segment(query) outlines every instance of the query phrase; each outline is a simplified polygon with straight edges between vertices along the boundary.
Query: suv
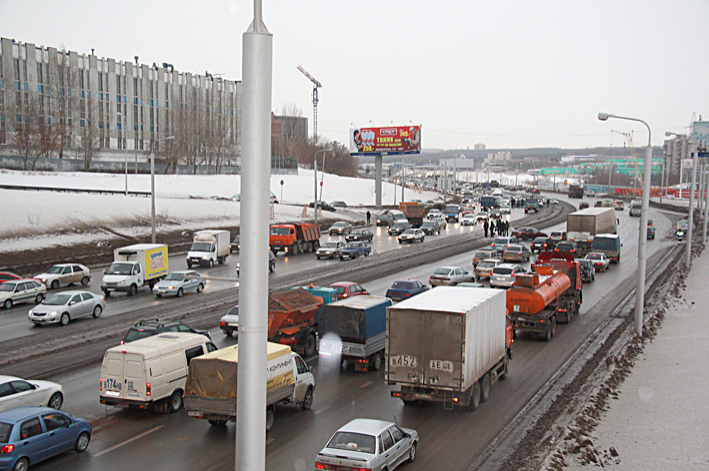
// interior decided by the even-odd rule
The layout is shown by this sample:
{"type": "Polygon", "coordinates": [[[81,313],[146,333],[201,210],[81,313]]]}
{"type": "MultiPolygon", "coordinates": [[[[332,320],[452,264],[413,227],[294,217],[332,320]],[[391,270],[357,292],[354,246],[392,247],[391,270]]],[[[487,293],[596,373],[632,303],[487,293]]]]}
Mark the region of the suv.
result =
{"type": "Polygon", "coordinates": [[[167,332],[174,332],[195,333],[204,335],[211,340],[211,336],[208,331],[191,328],[179,321],[161,321],[156,319],[152,320],[142,320],[135,325],[130,327],[124,338],[120,343],[123,344],[148,337],[167,332]]]}

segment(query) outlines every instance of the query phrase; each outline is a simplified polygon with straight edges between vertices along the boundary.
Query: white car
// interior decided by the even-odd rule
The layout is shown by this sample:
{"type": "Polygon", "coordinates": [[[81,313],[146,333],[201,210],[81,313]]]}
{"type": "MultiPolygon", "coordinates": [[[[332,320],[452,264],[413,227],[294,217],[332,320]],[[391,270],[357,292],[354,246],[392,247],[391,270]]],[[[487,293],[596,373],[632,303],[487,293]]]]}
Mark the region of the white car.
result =
{"type": "Polygon", "coordinates": [[[64,396],[62,386],[54,382],[39,380],[25,380],[12,376],[0,375],[0,412],[23,406],[44,406],[59,410],[63,403],[64,396]]]}
{"type": "Polygon", "coordinates": [[[58,264],[53,266],[46,272],[33,277],[42,282],[49,289],[57,289],[61,286],[71,285],[75,283],[80,283],[85,286],[89,284],[91,278],[89,268],[80,264],[58,264]]]}
{"type": "Polygon", "coordinates": [[[182,270],[169,273],[165,278],[153,286],[152,292],[158,297],[165,295],[174,295],[180,298],[186,291],[195,291],[200,294],[204,288],[206,282],[205,277],[202,273],[192,270],[182,270]]]}
{"type": "Polygon", "coordinates": [[[425,238],[424,232],[420,229],[409,228],[405,230],[402,234],[398,236],[398,240],[399,244],[406,242],[410,243],[414,243],[418,241],[424,242],[425,238]]]}
{"type": "Polygon", "coordinates": [[[50,296],[40,304],[32,308],[28,313],[29,321],[36,325],[42,325],[58,323],[65,327],[72,319],[84,316],[92,316],[99,319],[106,306],[105,299],[100,295],[85,291],[78,291],[70,290],[54,294],[50,296]]]}
{"type": "Polygon", "coordinates": [[[33,301],[37,304],[41,303],[47,291],[46,286],[38,281],[31,279],[8,280],[0,284],[0,304],[6,309],[10,309],[15,304],[33,301]]]}
{"type": "Polygon", "coordinates": [[[439,286],[454,286],[462,282],[468,282],[473,281],[474,275],[459,267],[442,267],[437,269],[436,269],[429,279],[429,283],[432,287],[439,286]]]}
{"type": "Polygon", "coordinates": [[[475,225],[477,221],[477,217],[473,214],[469,213],[463,216],[460,221],[460,224],[463,226],[471,225],[475,225]]]}
{"type": "Polygon", "coordinates": [[[331,242],[325,242],[317,249],[316,253],[316,257],[319,261],[322,258],[331,259],[336,257],[339,249],[344,247],[344,243],[340,241],[333,241],[331,242]]]}
{"type": "Polygon", "coordinates": [[[430,220],[434,218],[444,217],[440,210],[436,209],[431,209],[427,214],[427,219],[430,220]]]}

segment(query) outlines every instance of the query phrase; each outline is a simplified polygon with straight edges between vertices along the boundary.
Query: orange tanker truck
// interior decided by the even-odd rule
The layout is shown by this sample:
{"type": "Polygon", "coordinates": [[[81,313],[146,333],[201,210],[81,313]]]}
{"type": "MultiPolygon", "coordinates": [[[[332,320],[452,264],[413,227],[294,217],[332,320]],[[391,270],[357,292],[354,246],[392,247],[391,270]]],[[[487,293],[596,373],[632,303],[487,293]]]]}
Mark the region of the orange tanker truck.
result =
{"type": "Polygon", "coordinates": [[[530,331],[540,334],[547,342],[554,336],[557,322],[569,323],[573,314],[578,314],[582,299],[582,281],[580,275],[580,266],[572,254],[564,252],[541,252],[533,267],[535,272],[516,276],[516,284],[507,291],[507,305],[512,321],[513,329],[521,331],[530,331]]]}

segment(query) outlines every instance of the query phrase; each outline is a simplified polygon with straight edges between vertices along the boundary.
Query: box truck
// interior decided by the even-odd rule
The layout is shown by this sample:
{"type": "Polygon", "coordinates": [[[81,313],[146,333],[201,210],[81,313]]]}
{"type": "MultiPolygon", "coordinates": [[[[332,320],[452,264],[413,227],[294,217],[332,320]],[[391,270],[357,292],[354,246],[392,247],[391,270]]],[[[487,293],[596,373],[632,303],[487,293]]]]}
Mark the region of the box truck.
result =
{"type": "Polygon", "coordinates": [[[109,297],[111,292],[117,291],[126,292],[130,295],[136,294],[139,287],[149,285],[151,292],[154,285],[165,277],[168,272],[168,247],[163,244],[136,244],[114,250],[114,262],[105,270],[101,284],[101,288],[105,296],[109,297]]]}
{"type": "Polygon", "coordinates": [[[595,207],[581,210],[568,214],[567,219],[567,240],[575,242],[582,248],[582,254],[588,253],[595,234],[606,233],[616,234],[617,230],[615,211],[614,207],[595,207]]]}
{"type": "MultiPolygon", "coordinates": [[[[224,426],[227,421],[236,421],[239,345],[233,345],[193,359],[190,365],[185,387],[184,401],[186,411],[191,417],[205,419],[213,426],[224,426]]],[[[311,370],[299,355],[291,351],[289,346],[268,342],[267,347],[267,397],[266,432],[270,431],[275,421],[275,407],[276,403],[289,404],[297,404],[303,411],[311,408],[315,386],[315,381],[311,370]]]]}
{"type": "Polygon", "coordinates": [[[512,356],[511,348],[512,338],[506,308],[506,296],[504,290],[484,288],[439,287],[396,304],[387,310],[387,331],[385,380],[388,385],[397,386],[401,389],[391,391],[391,395],[402,399],[405,404],[421,401],[441,402],[446,410],[457,406],[476,411],[481,401],[486,403],[490,394],[490,386],[500,379],[506,379],[508,372],[508,363],[512,356]]]}
{"type": "Polygon", "coordinates": [[[190,269],[193,265],[212,267],[215,263],[224,264],[230,253],[231,243],[230,232],[226,230],[204,230],[195,232],[193,238],[193,242],[186,256],[187,265],[190,269]]]}

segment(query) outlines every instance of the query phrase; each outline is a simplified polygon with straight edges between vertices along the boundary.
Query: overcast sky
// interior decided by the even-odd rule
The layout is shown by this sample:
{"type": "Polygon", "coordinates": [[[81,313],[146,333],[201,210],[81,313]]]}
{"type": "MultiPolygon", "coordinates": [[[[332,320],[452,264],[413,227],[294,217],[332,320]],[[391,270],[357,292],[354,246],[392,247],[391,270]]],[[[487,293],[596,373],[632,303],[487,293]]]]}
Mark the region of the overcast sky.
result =
{"type": "MultiPolygon", "coordinates": [[[[647,130],[642,124],[614,120],[603,123],[596,118],[599,111],[643,119],[651,125],[653,145],[662,145],[665,131],[687,133],[694,112],[709,121],[709,0],[511,1],[332,0],[263,0],[263,18],[274,39],[272,109],[278,113],[286,103],[294,103],[308,119],[312,134],[312,83],[295,68],[300,64],[324,86],[319,90],[318,135],[346,144],[349,128],[413,123],[422,125],[422,147],[447,149],[471,147],[480,142],[491,148],[622,146],[625,138],[610,131],[634,131],[635,146],[647,145],[647,130]]],[[[242,37],[253,17],[253,0],[123,0],[119,1],[89,0],[0,0],[0,36],[89,54],[93,47],[97,56],[132,61],[137,54],[143,64],[171,62],[179,72],[218,73],[231,80],[241,80],[242,37]]]]}

